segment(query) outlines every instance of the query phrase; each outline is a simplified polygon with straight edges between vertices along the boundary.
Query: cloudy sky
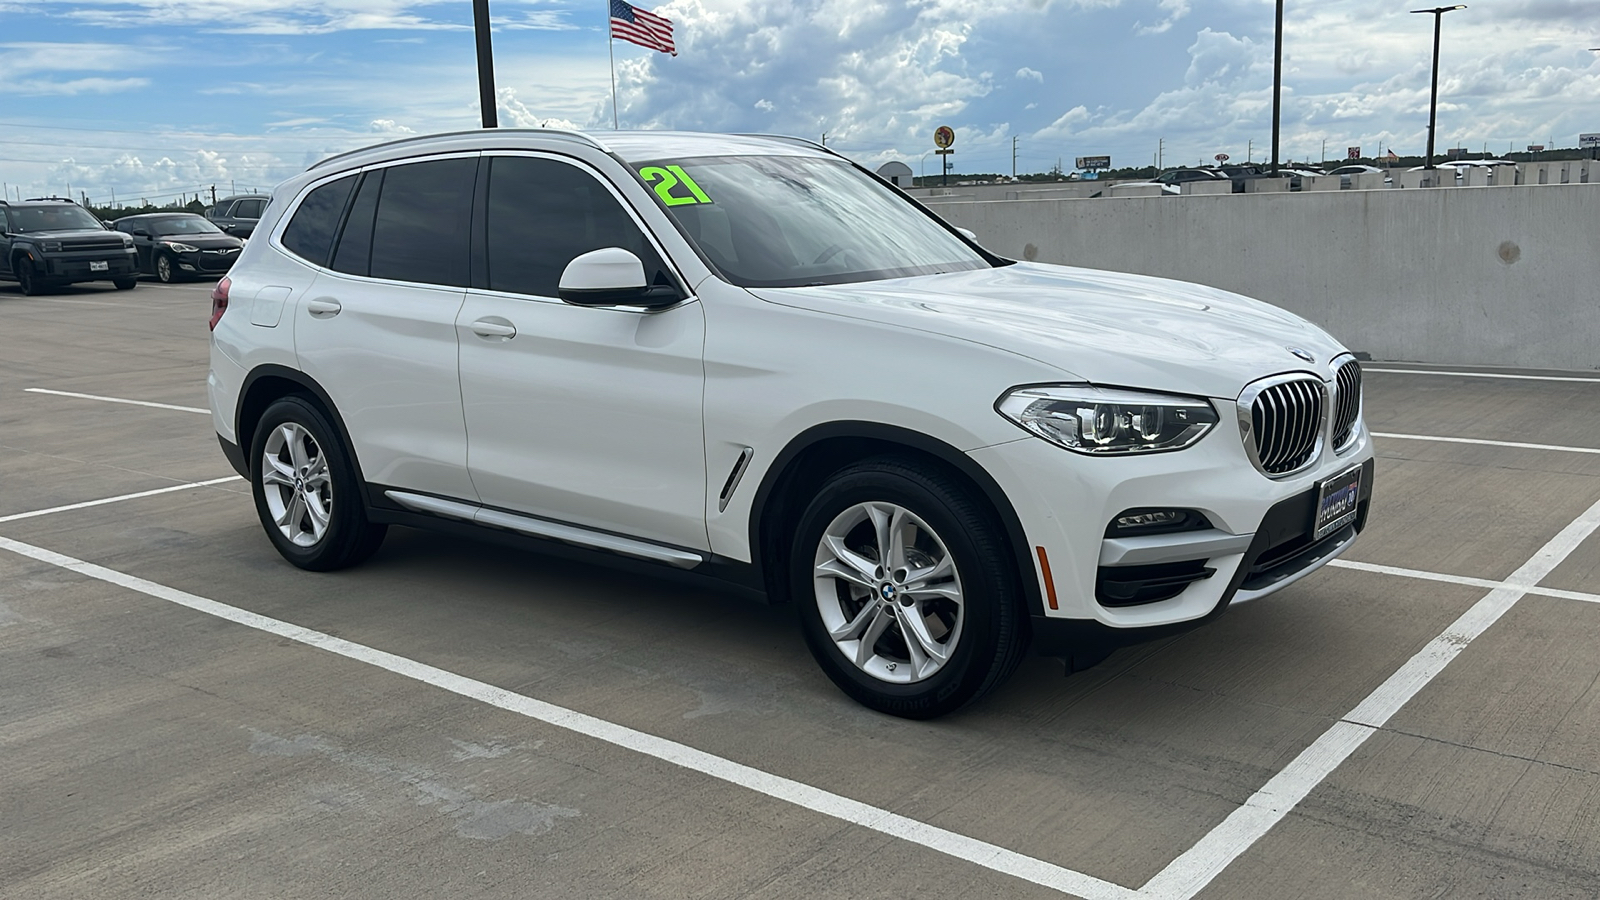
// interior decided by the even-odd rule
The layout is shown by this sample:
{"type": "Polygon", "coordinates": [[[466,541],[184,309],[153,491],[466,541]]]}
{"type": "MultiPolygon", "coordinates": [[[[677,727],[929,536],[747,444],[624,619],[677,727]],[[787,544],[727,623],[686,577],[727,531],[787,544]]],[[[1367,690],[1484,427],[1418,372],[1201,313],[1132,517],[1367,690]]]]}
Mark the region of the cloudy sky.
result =
{"type": "MultiPolygon", "coordinates": [[[[1076,156],[1110,154],[1117,165],[1149,165],[1162,145],[1166,165],[1198,163],[1220,152],[1261,160],[1270,141],[1272,0],[674,0],[653,8],[676,22],[679,56],[671,57],[619,42],[614,47],[622,127],[789,133],[815,138],[869,165],[896,157],[933,174],[932,130],[943,123],[957,129],[957,171],[1010,171],[1016,136],[1019,172],[1042,171],[1076,156]]],[[[479,123],[469,0],[0,0],[0,180],[24,194],[87,192],[92,200],[169,197],[216,184],[220,190],[268,187],[323,156],[404,134],[471,128],[479,123]]],[[[1503,151],[1535,143],[1575,146],[1578,132],[1600,131],[1599,0],[1478,0],[1444,18],[1439,145],[1503,151]]],[[[1432,20],[1395,0],[1288,0],[1285,39],[1284,157],[1341,157],[1347,145],[1419,154],[1425,145],[1432,20]]],[[[492,0],[501,124],[612,127],[605,0],[492,0]]]]}

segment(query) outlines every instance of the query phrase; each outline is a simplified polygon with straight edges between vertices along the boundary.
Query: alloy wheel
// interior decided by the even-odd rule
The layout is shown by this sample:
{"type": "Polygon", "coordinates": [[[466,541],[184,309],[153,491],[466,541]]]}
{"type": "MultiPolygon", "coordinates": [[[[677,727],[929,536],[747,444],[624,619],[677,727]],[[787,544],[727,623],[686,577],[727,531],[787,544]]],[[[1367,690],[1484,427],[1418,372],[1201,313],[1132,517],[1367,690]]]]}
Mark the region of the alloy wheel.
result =
{"type": "Polygon", "coordinates": [[[296,422],[283,422],[274,428],[265,443],[260,469],[265,501],[274,523],[284,536],[298,547],[315,546],[327,532],[333,511],[333,493],[327,458],[309,431],[296,422]]]}
{"type": "Polygon", "coordinates": [[[814,563],[815,598],[826,632],[841,655],[863,672],[880,681],[897,684],[914,684],[934,676],[951,658],[961,640],[966,608],[955,562],[943,540],[914,512],[890,502],[865,502],[847,508],[832,520],[818,543],[814,563]]]}

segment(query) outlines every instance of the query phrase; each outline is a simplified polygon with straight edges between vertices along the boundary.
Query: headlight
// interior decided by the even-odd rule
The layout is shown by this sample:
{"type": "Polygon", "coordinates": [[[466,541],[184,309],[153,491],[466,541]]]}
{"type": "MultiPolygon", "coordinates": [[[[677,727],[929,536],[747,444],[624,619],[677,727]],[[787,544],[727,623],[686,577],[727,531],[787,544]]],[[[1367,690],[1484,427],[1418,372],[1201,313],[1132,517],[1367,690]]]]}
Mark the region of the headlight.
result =
{"type": "Polygon", "coordinates": [[[1177,450],[1194,444],[1220,420],[1210,402],[1201,398],[1081,385],[1054,385],[1017,388],[1005,394],[996,405],[997,411],[1026,430],[1054,444],[1076,452],[1094,455],[1116,455],[1177,450]]]}
{"type": "Polygon", "coordinates": [[[63,247],[62,242],[58,241],[41,241],[38,246],[42,252],[60,252],[63,247]]]}
{"type": "Polygon", "coordinates": [[[176,242],[162,242],[162,246],[176,252],[197,252],[198,248],[187,244],[176,242]]]}

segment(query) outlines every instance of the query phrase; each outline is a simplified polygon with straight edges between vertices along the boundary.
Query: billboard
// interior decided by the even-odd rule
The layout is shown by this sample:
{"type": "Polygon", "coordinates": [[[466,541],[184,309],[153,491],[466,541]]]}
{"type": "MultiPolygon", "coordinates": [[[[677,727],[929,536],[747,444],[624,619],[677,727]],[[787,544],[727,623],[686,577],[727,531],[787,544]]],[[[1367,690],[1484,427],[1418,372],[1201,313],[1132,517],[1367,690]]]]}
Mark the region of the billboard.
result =
{"type": "Polygon", "coordinates": [[[1103,170],[1111,168],[1111,156],[1095,156],[1077,157],[1075,161],[1077,170],[1103,170]]]}
{"type": "Polygon", "coordinates": [[[1582,149],[1600,149],[1600,133],[1585,133],[1579,135],[1579,147],[1582,149]]]}

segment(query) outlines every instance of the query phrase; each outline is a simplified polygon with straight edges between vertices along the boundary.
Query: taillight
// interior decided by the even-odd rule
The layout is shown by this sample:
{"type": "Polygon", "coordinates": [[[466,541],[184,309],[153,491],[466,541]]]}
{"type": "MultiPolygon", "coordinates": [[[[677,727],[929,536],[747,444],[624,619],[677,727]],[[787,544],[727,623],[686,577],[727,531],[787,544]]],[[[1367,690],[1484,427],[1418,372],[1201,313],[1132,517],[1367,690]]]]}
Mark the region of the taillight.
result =
{"type": "Polygon", "coordinates": [[[228,276],[219,281],[211,294],[212,310],[209,322],[209,329],[214,331],[219,321],[228,308],[231,280],[228,276]]]}

